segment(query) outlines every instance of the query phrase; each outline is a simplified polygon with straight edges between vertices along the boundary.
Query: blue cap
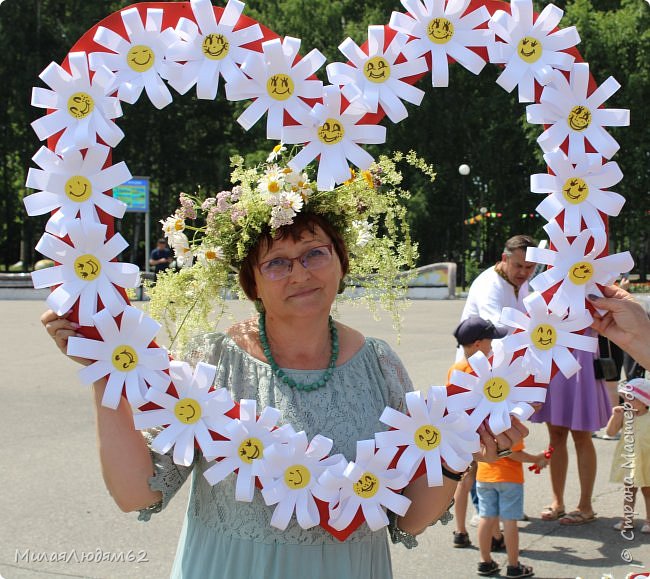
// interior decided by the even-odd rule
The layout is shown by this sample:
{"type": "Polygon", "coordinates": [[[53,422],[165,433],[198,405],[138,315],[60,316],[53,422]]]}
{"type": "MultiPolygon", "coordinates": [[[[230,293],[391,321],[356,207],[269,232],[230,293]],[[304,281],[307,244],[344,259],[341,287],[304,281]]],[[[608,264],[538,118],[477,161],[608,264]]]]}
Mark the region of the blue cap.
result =
{"type": "Polygon", "coordinates": [[[471,316],[460,323],[453,333],[459,345],[468,345],[478,340],[487,339],[500,339],[507,335],[507,329],[502,329],[498,328],[490,321],[477,316],[471,316]]]}

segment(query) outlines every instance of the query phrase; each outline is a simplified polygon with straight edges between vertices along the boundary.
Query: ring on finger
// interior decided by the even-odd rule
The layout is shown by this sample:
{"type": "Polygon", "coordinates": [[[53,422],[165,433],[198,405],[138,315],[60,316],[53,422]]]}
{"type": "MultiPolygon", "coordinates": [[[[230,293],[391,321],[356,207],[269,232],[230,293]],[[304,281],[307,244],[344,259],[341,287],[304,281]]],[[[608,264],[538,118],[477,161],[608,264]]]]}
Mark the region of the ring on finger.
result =
{"type": "Polygon", "coordinates": [[[497,449],[497,453],[496,454],[498,458],[503,458],[508,456],[512,454],[513,451],[510,449],[503,449],[501,450],[497,449]]]}

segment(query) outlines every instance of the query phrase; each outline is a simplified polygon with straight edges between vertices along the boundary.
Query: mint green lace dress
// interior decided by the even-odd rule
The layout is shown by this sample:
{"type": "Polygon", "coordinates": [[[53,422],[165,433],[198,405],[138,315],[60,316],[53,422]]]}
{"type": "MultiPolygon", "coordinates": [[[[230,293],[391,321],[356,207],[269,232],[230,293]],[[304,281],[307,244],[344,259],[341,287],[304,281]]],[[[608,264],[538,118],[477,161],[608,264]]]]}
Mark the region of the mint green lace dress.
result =
{"type": "MultiPolygon", "coordinates": [[[[281,579],[304,577],[312,579],[381,579],[393,577],[386,529],[373,532],[364,523],[342,543],[319,526],[304,531],[293,518],[284,532],[269,525],[274,507],[266,507],[258,488],[251,503],[234,501],[236,476],[232,474],[213,487],[202,475],[209,465],[198,453],[191,468],[174,465],[169,455],[154,454],[155,475],[149,480],[151,488],[163,492],[163,509],[192,472],[192,487],[188,506],[171,575],[175,578],[247,578],[281,579]]],[[[413,389],[405,369],[395,353],[384,341],[369,337],[353,358],[338,367],[325,387],[308,392],[293,389],[276,379],[268,365],[245,352],[226,334],[212,333],[195,340],[186,359],[193,363],[203,361],[218,366],[215,385],[227,387],[235,400],[256,399],[259,413],[265,406],[273,406],[282,412],[281,424],[291,423],[296,431],[304,430],[309,440],[319,433],[335,441],[331,454],[342,453],[349,460],[355,460],[357,440],[372,439],[375,433],[387,429],[378,419],[386,405],[402,410],[405,393],[413,389]]],[[[308,383],[318,379],[324,371],[286,370],[298,382],[308,383]]],[[[140,519],[147,520],[152,513],[151,509],[141,512],[140,519]]]]}

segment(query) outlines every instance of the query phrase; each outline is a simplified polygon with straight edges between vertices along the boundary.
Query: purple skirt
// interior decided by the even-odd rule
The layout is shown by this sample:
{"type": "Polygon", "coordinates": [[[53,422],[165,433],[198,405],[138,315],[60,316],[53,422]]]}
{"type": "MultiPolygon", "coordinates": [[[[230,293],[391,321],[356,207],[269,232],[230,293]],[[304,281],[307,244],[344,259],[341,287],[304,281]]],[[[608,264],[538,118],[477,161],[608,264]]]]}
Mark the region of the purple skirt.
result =
{"type": "Polygon", "coordinates": [[[545,402],[540,409],[531,416],[530,421],[536,423],[549,423],[555,426],[560,426],[579,431],[596,431],[605,426],[609,419],[611,412],[611,407],[606,387],[603,381],[595,379],[593,363],[595,354],[574,349],[573,354],[581,365],[581,369],[573,376],[567,379],[559,370],[549,384],[545,402]]]}

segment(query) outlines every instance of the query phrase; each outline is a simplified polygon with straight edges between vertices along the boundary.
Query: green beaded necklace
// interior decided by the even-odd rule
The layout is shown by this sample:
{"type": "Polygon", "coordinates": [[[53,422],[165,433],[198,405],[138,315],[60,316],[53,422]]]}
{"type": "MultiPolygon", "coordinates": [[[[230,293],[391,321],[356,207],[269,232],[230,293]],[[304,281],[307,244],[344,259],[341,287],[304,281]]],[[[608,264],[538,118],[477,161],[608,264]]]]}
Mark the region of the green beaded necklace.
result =
{"type": "Polygon", "coordinates": [[[338,333],[334,321],[330,315],[328,322],[331,336],[332,350],[328,366],[323,376],[318,380],[308,384],[298,383],[286,374],[278,365],[272,355],[266,333],[264,313],[260,313],[258,321],[260,340],[263,350],[273,373],[285,384],[298,390],[311,391],[324,386],[332,376],[335,368],[339,353],[338,333]]]}

